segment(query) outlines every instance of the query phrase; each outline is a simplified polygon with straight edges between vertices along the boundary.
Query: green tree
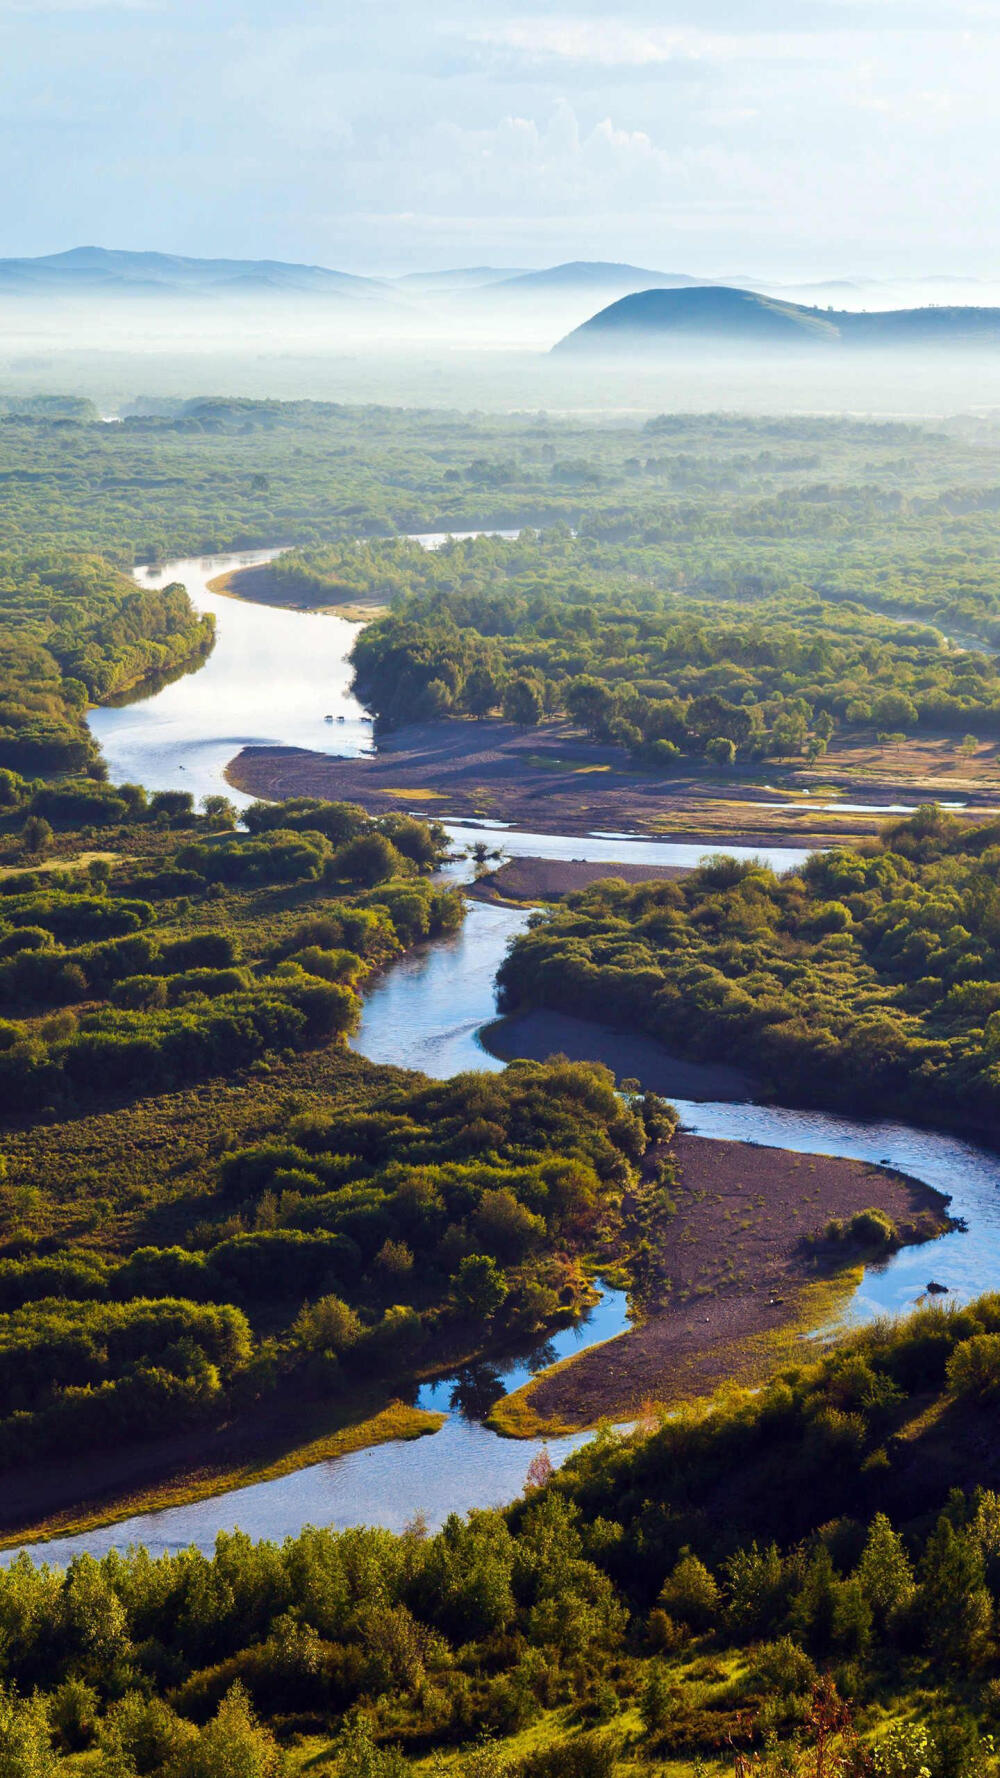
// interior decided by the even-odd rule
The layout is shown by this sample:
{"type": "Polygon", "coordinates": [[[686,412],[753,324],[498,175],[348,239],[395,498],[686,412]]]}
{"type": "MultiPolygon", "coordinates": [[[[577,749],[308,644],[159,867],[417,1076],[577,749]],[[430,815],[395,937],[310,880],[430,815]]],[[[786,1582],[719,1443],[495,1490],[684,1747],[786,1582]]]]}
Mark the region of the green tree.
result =
{"type": "Polygon", "coordinates": [[[659,1605],[672,1617],[698,1632],[707,1630],[719,1614],[720,1598],[718,1584],[705,1564],[686,1548],[681,1554],[671,1574],[664,1583],[659,1596],[659,1605]]]}
{"type": "Polygon", "coordinates": [[[207,823],[214,829],[220,831],[234,831],[237,823],[237,810],[230,799],[220,794],[210,794],[202,798],[202,809],[207,823]]]}
{"type": "Polygon", "coordinates": [[[710,739],[705,746],[705,757],[722,768],[731,768],[735,765],[737,753],[736,745],[733,740],[721,736],[710,739]]]}
{"type": "Polygon", "coordinates": [[[992,1604],[986,1587],[982,1550],[974,1538],[956,1528],[947,1516],[942,1514],[928,1540],[920,1566],[915,1608],[928,1647],[955,1668],[980,1660],[986,1650],[993,1617],[992,1604]]]}
{"type": "Polygon", "coordinates": [[[27,817],[21,829],[21,839],[26,854],[33,857],[43,857],[51,847],[54,836],[50,823],[43,817],[34,814],[27,817]]]}
{"type": "Polygon", "coordinates": [[[15,1691],[0,1687],[0,1778],[50,1778],[54,1778],[56,1762],[45,1708],[39,1699],[22,1699],[15,1691]]]}
{"type": "Polygon", "coordinates": [[[498,1311],[508,1295],[508,1289],[502,1272],[493,1259],[486,1255],[473,1254],[463,1257],[453,1281],[455,1300],[462,1311],[483,1319],[489,1319],[498,1311]]]}
{"type": "Polygon", "coordinates": [[[503,692],[502,707],[504,719],[521,727],[535,726],[540,721],[544,706],[544,690],[536,679],[518,676],[508,682],[503,692]]]}
{"type": "Polygon", "coordinates": [[[873,1519],[856,1573],[863,1592],[878,1622],[884,1626],[894,1614],[907,1606],[912,1598],[915,1584],[913,1569],[900,1536],[894,1529],[886,1515],[879,1513],[873,1519]]]}

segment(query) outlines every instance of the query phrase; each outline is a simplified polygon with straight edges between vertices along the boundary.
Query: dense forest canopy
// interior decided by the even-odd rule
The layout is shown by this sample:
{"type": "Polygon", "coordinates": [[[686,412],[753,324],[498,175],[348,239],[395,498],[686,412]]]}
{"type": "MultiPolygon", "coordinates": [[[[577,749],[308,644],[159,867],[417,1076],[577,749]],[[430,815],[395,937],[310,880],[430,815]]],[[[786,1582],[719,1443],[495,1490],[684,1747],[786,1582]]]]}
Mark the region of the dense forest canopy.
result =
{"type": "Polygon", "coordinates": [[[156,678],[196,664],[212,645],[215,624],[211,616],[197,617],[183,587],[177,584],[158,591],[140,587],[99,556],[64,551],[41,554],[0,556],[0,766],[22,773],[44,774],[95,768],[99,755],[85,722],[86,708],[156,678]]]}
{"type": "Polygon", "coordinates": [[[599,1005],[603,1016],[701,1057],[725,1057],[761,1073],[789,1098],[880,1111],[894,1105],[913,1115],[996,1130],[1000,1107],[1000,822],[972,826],[929,806],[856,850],[838,848],[811,856],[802,870],[777,876],[763,864],[711,857],[683,883],[629,885],[611,879],[575,894],[517,939],[499,974],[504,1006],[542,1004],[585,1015],[599,1005]]]}
{"type": "Polygon", "coordinates": [[[993,655],[951,648],[931,623],[890,619],[853,601],[826,602],[803,587],[748,593],[741,598],[696,597],[625,572],[595,567],[585,546],[565,533],[531,533],[514,542],[485,538],[452,544],[430,555],[411,543],[397,542],[297,553],[278,566],[296,584],[308,579],[309,566],[354,592],[367,585],[395,598],[396,609],[361,632],[354,649],[358,691],[389,724],[454,713],[484,716],[495,710],[527,725],[552,712],[565,713],[600,740],[618,741],[640,758],[668,758],[680,751],[702,753],[719,739],[750,755],[820,754],[835,731],[939,729],[990,734],[1000,730],[1000,680],[993,655]]]}
{"type": "Polygon", "coordinates": [[[94,759],[80,720],[83,696],[98,701],[193,659],[209,639],[176,592],[125,591],[106,567],[65,553],[97,551],[123,568],[172,555],[285,543],[298,546],[274,571],[278,594],[297,603],[330,603],[360,594],[392,602],[399,616],[373,629],[359,657],[362,685],[388,719],[502,706],[526,721],[564,704],[570,680],[597,679],[607,695],[576,699],[591,725],[636,748],[742,751],[822,751],[828,724],[894,733],[920,726],[993,735],[999,700],[991,646],[1000,632],[1000,596],[994,567],[1000,522],[1000,492],[993,450],[972,431],[835,420],[664,416],[647,422],[482,416],[217,399],[153,404],[113,425],[70,413],[0,415],[0,547],[62,552],[33,565],[8,564],[4,577],[34,614],[8,670],[17,687],[5,762],[23,770],[78,769],[94,759]],[[455,545],[433,557],[394,534],[482,527],[530,528],[519,542],[455,545]],[[40,596],[55,575],[62,575],[64,599],[40,596]],[[973,647],[962,655],[942,644],[941,632],[973,647]],[[689,705],[706,697],[738,707],[727,711],[689,705]],[[411,659],[397,686],[399,645],[411,659]]]}

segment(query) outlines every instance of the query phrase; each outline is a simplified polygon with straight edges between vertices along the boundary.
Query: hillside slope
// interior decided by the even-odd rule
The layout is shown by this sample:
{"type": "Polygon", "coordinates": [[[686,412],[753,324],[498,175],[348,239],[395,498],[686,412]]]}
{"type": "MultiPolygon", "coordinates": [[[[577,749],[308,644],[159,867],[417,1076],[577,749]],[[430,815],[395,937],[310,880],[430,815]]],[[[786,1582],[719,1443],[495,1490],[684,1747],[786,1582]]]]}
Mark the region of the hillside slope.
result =
{"type": "Polygon", "coordinates": [[[1000,309],[951,306],[862,313],[810,307],[730,287],[701,286],[682,289],[649,289],[629,295],[603,309],[556,344],[555,351],[597,351],[614,353],[672,347],[699,339],[719,345],[780,347],[921,347],[1000,343],[1000,309]]]}

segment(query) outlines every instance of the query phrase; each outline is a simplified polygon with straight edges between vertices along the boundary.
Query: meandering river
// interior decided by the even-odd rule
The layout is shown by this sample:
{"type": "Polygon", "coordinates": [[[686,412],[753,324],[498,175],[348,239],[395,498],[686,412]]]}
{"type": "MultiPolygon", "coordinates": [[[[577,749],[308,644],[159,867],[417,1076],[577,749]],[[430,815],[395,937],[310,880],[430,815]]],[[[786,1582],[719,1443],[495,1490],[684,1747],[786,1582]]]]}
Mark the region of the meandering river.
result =
{"type": "MultiPolygon", "coordinates": [[[[371,723],[350,692],[348,657],[356,627],[338,618],[258,606],[211,593],[207,583],[232,568],[270,559],[273,551],[172,563],[136,577],[150,586],[183,580],[197,608],[217,613],[217,646],[202,668],[124,709],[94,711],[91,721],[115,780],[143,781],[150,788],[188,788],[198,795],[225,789],[223,767],[246,742],[293,745],[350,755],[371,748],[371,723]]],[[[518,1494],[537,1443],[497,1439],[481,1422],[491,1401],[558,1357],[612,1336],[627,1324],[624,1293],[606,1289],[592,1315],[537,1349],[424,1386],[418,1401],[449,1415],[442,1431],[411,1443],[389,1443],[197,1503],[134,1517],[113,1526],[35,1547],[38,1557],[59,1562],[84,1549],[95,1554],[141,1542],[156,1554],[193,1543],[208,1550],[219,1530],[239,1527],[256,1537],[282,1538],[309,1523],[343,1526],[367,1521],[399,1529],[420,1512],[435,1526],[450,1512],[498,1503],[518,1494]]],[[[959,1298],[1000,1285],[1000,1157],[984,1148],[892,1121],[865,1121],[749,1103],[678,1102],[685,1126],[702,1135],[887,1162],[952,1195],[952,1210],[969,1225],[929,1248],[905,1250],[879,1270],[869,1270],[850,1310],[857,1317],[904,1308],[922,1293],[930,1271],[959,1298]]],[[[355,1045],[373,1060],[405,1064],[442,1078],[464,1068],[499,1068],[476,1035],[494,1013],[493,981],[509,941],[528,918],[523,911],[472,902],[462,931],[403,960],[373,985],[355,1045]]],[[[512,854],[594,859],[603,862],[694,863],[705,848],[619,836],[542,836],[479,825],[476,834],[512,854]]],[[[794,867],[804,855],[792,848],[758,848],[778,869],[794,867]]],[[[549,1442],[553,1462],[560,1461],[589,1435],[549,1442]]],[[[452,836],[465,845],[473,835],[456,827],[452,836]]]]}

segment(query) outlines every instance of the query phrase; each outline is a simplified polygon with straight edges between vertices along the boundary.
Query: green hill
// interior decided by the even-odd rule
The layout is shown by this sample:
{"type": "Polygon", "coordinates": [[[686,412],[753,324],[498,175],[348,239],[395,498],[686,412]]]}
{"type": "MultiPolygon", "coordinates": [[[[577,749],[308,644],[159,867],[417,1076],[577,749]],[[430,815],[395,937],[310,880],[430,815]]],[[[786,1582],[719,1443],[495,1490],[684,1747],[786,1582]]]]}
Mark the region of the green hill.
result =
{"type": "Polygon", "coordinates": [[[779,300],[759,293],[717,285],[680,289],[650,289],[628,295],[606,307],[559,342],[553,351],[638,352],[689,345],[696,340],[722,345],[777,348],[912,347],[1000,344],[1000,308],[940,307],[863,313],[816,308],[779,300]]]}

